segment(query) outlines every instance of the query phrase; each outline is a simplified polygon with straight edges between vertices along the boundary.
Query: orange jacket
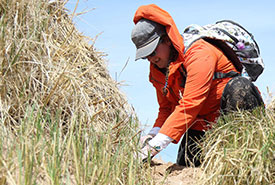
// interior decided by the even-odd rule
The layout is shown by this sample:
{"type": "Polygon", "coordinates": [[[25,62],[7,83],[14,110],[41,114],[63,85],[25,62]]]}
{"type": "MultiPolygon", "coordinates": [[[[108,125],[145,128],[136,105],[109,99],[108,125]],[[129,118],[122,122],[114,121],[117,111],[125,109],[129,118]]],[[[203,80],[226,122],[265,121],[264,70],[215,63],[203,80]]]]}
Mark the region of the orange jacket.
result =
{"type": "Polygon", "coordinates": [[[196,41],[184,54],[184,48],[183,39],[178,30],[171,16],[165,11],[153,4],[139,7],[134,17],[134,22],[136,23],[142,18],[146,18],[166,26],[166,31],[175,48],[179,53],[177,60],[171,63],[169,67],[168,86],[168,92],[166,96],[162,92],[165,82],[165,75],[156,68],[154,64],[150,63],[150,81],[156,89],[159,106],[159,114],[153,127],[161,127],[159,132],[168,136],[173,139],[176,144],[188,128],[199,130],[206,130],[211,127],[211,123],[215,122],[217,117],[219,116],[220,102],[223,90],[230,78],[226,78],[214,80],[213,79],[214,72],[224,72],[235,71],[237,72],[233,65],[224,55],[220,50],[203,40],[196,41]],[[185,86],[181,87],[183,77],[180,71],[182,70],[182,64],[186,70],[187,76],[185,86]]]}

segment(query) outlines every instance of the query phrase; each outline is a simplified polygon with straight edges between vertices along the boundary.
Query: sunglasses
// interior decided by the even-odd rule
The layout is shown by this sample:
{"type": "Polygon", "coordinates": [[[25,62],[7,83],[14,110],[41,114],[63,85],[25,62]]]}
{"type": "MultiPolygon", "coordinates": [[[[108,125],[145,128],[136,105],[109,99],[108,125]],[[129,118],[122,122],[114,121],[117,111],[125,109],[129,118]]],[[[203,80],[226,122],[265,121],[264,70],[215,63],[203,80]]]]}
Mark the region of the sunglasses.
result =
{"type": "Polygon", "coordinates": [[[156,51],[154,50],[151,54],[146,57],[152,57],[156,55],[156,51]]]}
{"type": "Polygon", "coordinates": [[[142,58],[143,59],[147,59],[147,57],[152,57],[156,55],[156,51],[154,50],[151,54],[147,56],[142,58]]]}

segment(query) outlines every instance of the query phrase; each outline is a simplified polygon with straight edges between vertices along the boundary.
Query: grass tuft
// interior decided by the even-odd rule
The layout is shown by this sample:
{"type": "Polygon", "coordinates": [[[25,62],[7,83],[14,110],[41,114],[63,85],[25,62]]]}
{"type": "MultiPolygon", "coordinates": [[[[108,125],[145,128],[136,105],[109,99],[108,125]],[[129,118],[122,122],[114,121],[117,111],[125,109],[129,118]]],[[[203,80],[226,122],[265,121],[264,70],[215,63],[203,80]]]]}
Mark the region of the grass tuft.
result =
{"type": "Polygon", "coordinates": [[[0,133],[3,137],[0,138],[0,150],[1,148],[0,163],[1,176],[0,180],[1,184],[150,184],[149,180],[144,178],[144,174],[150,173],[148,169],[141,168],[142,165],[139,160],[136,160],[133,154],[137,150],[138,136],[129,141],[129,136],[134,136],[138,125],[136,120],[128,120],[128,126],[121,125],[115,129],[110,129],[100,132],[96,132],[92,124],[88,126],[84,124],[82,118],[75,114],[67,125],[67,129],[65,132],[58,116],[54,119],[48,117],[44,117],[42,111],[37,112],[36,106],[32,107],[27,107],[26,115],[19,126],[12,129],[9,127],[0,127],[0,133]],[[116,140],[117,135],[119,130],[120,140],[116,140]]]}
{"type": "Polygon", "coordinates": [[[132,108],[127,102],[126,97],[119,90],[118,84],[109,75],[102,53],[98,51],[89,43],[92,39],[80,34],[72,22],[72,18],[64,7],[65,1],[55,1],[51,3],[47,0],[24,0],[20,1],[12,0],[0,0],[0,36],[1,40],[0,49],[0,59],[1,63],[0,68],[0,87],[1,102],[0,111],[6,125],[20,125],[20,122],[25,114],[27,105],[36,104],[36,107],[43,112],[43,115],[47,115],[53,118],[60,114],[59,116],[65,124],[71,119],[72,114],[78,114],[82,116],[85,124],[89,124],[93,121],[99,123],[94,125],[96,130],[103,130],[117,123],[115,119],[118,113],[121,120],[127,119],[133,112],[132,108]],[[61,113],[56,113],[58,108],[61,113]]]}
{"type": "Polygon", "coordinates": [[[275,121],[274,112],[269,110],[263,111],[259,109],[252,112],[239,112],[226,116],[219,120],[215,128],[210,131],[206,134],[206,139],[204,143],[204,161],[201,168],[204,170],[204,174],[201,179],[203,184],[271,184],[275,183],[275,137],[275,121]]]}

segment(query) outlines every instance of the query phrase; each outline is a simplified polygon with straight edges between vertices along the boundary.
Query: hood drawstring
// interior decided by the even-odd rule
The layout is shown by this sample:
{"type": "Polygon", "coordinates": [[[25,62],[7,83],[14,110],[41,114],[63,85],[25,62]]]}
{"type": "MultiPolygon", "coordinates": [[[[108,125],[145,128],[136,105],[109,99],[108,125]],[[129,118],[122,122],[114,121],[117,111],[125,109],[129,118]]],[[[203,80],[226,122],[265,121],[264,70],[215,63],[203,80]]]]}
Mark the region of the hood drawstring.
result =
{"type": "Polygon", "coordinates": [[[166,96],[168,92],[168,83],[169,69],[169,65],[168,65],[165,76],[165,84],[163,88],[163,92],[164,96],[166,96]]]}
{"type": "Polygon", "coordinates": [[[163,95],[166,96],[168,92],[167,85],[169,83],[166,82],[164,87],[163,88],[163,95]]]}

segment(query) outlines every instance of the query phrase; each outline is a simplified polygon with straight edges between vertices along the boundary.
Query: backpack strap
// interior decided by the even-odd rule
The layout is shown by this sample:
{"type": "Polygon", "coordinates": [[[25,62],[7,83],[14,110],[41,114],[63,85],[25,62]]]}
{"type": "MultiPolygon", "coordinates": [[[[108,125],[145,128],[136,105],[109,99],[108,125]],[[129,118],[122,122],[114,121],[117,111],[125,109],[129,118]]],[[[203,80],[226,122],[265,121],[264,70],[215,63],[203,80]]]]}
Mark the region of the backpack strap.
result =
{"type": "Polygon", "coordinates": [[[226,35],[233,40],[236,45],[239,41],[238,39],[229,33],[225,30],[220,28],[214,28],[217,30],[224,33],[226,35]]]}
{"type": "Polygon", "coordinates": [[[240,73],[238,73],[234,71],[231,71],[227,73],[219,72],[215,72],[213,76],[213,80],[218,79],[226,78],[230,78],[234,77],[241,76],[240,73]]]}
{"type": "Polygon", "coordinates": [[[235,68],[235,69],[241,73],[243,68],[243,67],[239,59],[233,50],[223,41],[215,39],[209,38],[204,38],[204,40],[220,49],[227,58],[228,59],[231,61],[235,68]]]}
{"type": "Polygon", "coordinates": [[[182,79],[180,86],[184,88],[185,86],[187,74],[186,70],[183,65],[182,63],[181,66],[181,67],[179,71],[181,75],[182,79]]]}

